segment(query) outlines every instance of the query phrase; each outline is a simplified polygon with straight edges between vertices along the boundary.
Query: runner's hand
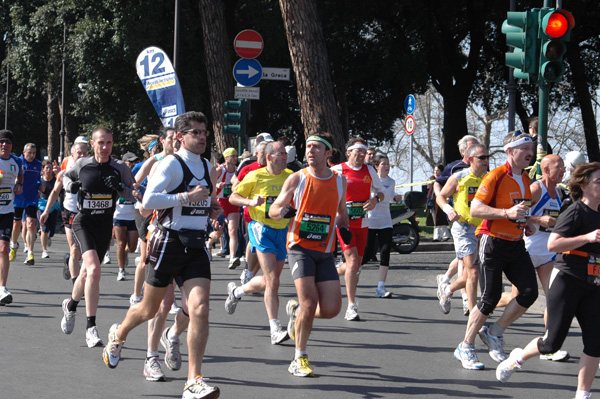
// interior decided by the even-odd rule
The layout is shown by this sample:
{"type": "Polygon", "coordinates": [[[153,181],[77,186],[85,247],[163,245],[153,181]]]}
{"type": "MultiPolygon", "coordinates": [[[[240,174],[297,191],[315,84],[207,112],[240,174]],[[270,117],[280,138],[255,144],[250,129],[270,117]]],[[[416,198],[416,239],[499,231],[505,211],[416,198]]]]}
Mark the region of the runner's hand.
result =
{"type": "Polygon", "coordinates": [[[342,227],[338,229],[341,238],[344,243],[344,244],[348,245],[351,243],[352,237],[352,233],[346,227],[342,227]]]}

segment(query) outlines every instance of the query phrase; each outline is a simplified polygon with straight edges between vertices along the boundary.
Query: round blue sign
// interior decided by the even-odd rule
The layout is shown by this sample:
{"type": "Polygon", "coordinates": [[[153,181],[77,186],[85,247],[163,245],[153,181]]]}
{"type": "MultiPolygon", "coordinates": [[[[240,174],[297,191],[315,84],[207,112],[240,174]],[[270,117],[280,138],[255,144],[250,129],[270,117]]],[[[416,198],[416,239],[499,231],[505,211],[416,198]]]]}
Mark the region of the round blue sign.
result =
{"type": "Polygon", "coordinates": [[[404,104],[405,110],[408,114],[412,114],[414,111],[416,106],[416,102],[415,97],[411,94],[405,98],[405,100],[404,104]]]}
{"type": "Polygon", "coordinates": [[[254,86],[261,80],[262,76],[262,66],[257,60],[253,59],[240,59],[235,65],[233,69],[233,75],[236,81],[240,84],[244,86],[254,86]]]}

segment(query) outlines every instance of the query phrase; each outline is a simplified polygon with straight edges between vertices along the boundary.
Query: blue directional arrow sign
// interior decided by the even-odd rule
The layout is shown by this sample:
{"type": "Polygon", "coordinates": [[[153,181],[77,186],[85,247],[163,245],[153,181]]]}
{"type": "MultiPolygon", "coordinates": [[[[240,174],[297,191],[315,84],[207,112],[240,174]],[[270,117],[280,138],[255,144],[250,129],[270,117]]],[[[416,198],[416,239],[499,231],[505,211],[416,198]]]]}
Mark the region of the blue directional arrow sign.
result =
{"type": "Polygon", "coordinates": [[[233,74],[236,81],[240,84],[244,86],[254,86],[261,80],[262,76],[262,66],[257,60],[253,59],[239,59],[234,66],[233,70],[233,74]]]}
{"type": "Polygon", "coordinates": [[[408,114],[412,114],[414,112],[416,105],[415,97],[411,94],[405,98],[405,100],[404,104],[405,110],[408,114]]]}

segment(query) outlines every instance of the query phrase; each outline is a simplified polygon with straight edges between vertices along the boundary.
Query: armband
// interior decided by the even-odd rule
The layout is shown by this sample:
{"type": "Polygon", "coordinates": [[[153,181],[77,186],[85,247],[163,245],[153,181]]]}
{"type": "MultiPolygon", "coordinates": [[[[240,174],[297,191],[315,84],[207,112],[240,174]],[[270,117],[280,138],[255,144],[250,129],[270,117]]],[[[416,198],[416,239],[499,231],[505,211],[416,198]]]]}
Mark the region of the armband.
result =
{"type": "Polygon", "coordinates": [[[447,215],[448,215],[450,211],[454,210],[452,206],[449,204],[445,204],[442,209],[447,215]]]}

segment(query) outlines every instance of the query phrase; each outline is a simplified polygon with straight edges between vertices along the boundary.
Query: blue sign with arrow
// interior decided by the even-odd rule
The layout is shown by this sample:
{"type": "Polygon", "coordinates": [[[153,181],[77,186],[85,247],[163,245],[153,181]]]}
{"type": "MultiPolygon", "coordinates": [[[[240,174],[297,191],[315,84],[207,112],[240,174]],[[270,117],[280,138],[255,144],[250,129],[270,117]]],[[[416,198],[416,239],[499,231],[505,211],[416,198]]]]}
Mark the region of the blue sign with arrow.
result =
{"type": "Polygon", "coordinates": [[[412,114],[414,111],[416,106],[416,102],[415,97],[411,94],[405,98],[405,100],[404,104],[405,110],[408,114],[412,114]]]}
{"type": "Polygon", "coordinates": [[[253,59],[240,59],[234,66],[233,71],[233,75],[236,81],[243,86],[254,86],[261,80],[262,76],[262,66],[257,60],[253,59]]]}

